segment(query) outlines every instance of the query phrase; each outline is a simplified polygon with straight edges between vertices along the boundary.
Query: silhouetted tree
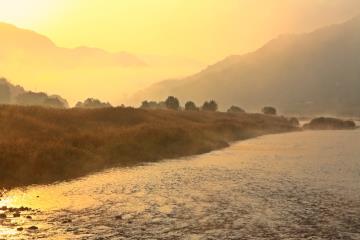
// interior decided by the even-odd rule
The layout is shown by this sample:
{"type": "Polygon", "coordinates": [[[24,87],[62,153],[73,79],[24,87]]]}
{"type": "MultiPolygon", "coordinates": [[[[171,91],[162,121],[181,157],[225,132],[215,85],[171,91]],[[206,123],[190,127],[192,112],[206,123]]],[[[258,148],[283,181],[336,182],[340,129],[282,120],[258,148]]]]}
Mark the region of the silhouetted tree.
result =
{"type": "Polygon", "coordinates": [[[180,108],[180,104],[179,101],[176,97],[170,96],[165,100],[165,104],[168,109],[177,110],[181,109],[180,108]]]}
{"type": "Polygon", "coordinates": [[[88,98],[83,102],[78,102],[75,107],[78,108],[105,108],[112,107],[110,103],[101,102],[100,100],[92,98],[88,98]]]}
{"type": "Polygon", "coordinates": [[[296,127],[300,126],[300,122],[299,121],[296,117],[293,117],[289,119],[289,121],[291,125],[296,127]]]}
{"type": "Polygon", "coordinates": [[[268,115],[275,115],[277,114],[277,110],[273,107],[269,106],[267,106],[262,109],[262,113],[268,115]]]}
{"type": "Polygon", "coordinates": [[[165,102],[162,102],[164,101],[158,103],[154,101],[143,101],[140,107],[142,109],[166,109],[165,102]]]}
{"type": "Polygon", "coordinates": [[[37,93],[31,91],[20,94],[16,98],[16,104],[23,105],[35,105],[39,106],[43,105],[45,101],[48,97],[46,93],[41,92],[37,93]]]}
{"type": "Polygon", "coordinates": [[[44,107],[45,106],[57,108],[64,108],[66,107],[63,102],[59,99],[55,97],[49,97],[45,99],[43,103],[44,107]]]}
{"type": "Polygon", "coordinates": [[[4,83],[5,84],[0,83],[0,104],[6,104],[10,103],[11,98],[11,94],[10,87],[4,83]]]}
{"type": "Polygon", "coordinates": [[[187,102],[186,102],[185,106],[185,110],[188,111],[197,111],[199,110],[197,106],[196,106],[194,102],[190,101],[189,101],[187,102]]]}
{"type": "Polygon", "coordinates": [[[232,106],[226,111],[229,113],[245,113],[245,111],[241,108],[237,106],[232,106]]]}
{"type": "Polygon", "coordinates": [[[214,112],[218,110],[218,104],[213,100],[209,101],[208,103],[208,101],[204,102],[203,107],[202,105],[202,110],[205,111],[212,111],[214,112]]]}
{"type": "Polygon", "coordinates": [[[150,105],[148,101],[146,100],[142,102],[140,108],[143,109],[149,109],[150,107],[150,105]]]}

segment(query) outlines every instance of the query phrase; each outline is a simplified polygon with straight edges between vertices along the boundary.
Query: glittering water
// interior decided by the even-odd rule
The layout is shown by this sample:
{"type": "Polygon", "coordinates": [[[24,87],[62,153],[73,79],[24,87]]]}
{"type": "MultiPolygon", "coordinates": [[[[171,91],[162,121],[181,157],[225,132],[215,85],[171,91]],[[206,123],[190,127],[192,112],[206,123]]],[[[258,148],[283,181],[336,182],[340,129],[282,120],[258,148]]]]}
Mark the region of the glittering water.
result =
{"type": "Polygon", "coordinates": [[[32,209],[21,213],[21,217],[0,219],[0,239],[39,239],[189,239],[360,239],[360,130],[352,131],[312,131],[265,136],[235,144],[227,149],[185,159],[167,161],[140,167],[112,170],[96,174],[74,181],[46,186],[36,186],[10,191],[0,202],[0,206],[15,207],[26,206],[32,209]],[[39,230],[28,230],[28,226],[38,226],[39,230]],[[23,227],[23,231],[18,231],[17,227],[23,227]],[[25,218],[30,215],[31,219],[25,218]]]}

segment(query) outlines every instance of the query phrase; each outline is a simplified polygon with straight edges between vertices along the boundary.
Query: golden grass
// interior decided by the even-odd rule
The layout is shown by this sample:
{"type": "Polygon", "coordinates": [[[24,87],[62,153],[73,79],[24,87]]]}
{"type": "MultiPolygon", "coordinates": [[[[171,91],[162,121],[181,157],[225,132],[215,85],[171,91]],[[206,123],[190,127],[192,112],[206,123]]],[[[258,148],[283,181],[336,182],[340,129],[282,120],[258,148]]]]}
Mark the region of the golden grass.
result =
{"type": "Polygon", "coordinates": [[[77,109],[54,109],[38,107],[0,106],[0,186],[18,186],[30,184],[46,183],[78,177],[107,167],[135,165],[141,163],[202,153],[228,146],[229,142],[265,134],[296,130],[285,118],[268,116],[260,114],[239,114],[200,112],[179,112],[168,110],[145,110],[129,108],[77,109]]]}

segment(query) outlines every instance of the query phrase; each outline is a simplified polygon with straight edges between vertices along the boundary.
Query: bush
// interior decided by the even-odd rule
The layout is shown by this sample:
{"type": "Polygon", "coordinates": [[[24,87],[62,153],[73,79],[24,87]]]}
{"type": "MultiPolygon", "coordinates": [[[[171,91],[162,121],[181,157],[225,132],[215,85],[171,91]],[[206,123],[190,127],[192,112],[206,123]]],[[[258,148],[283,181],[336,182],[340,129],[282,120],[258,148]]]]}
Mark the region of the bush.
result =
{"type": "Polygon", "coordinates": [[[4,83],[3,84],[0,80],[0,104],[6,104],[10,103],[11,97],[10,87],[4,83]]]}
{"type": "Polygon", "coordinates": [[[190,101],[189,101],[187,102],[186,102],[185,106],[185,110],[188,111],[197,111],[199,110],[197,106],[196,106],[194,102],[190,101]]]}
{"type": "Polygon", "coordinates": [[[268,115],[276,115],[277,113],[277,112],[276,108],[269,106],[267,106],[262,109],[262,113],[268,115]]]}
{"type": "Polygon", "coordinates": [[[229,113],[245,113],[245,111],[241,108],[237,106],[232,106],[226,111],[229,113]]]}
{"type": "Polygon", "coordinates": [[[203,107],[202,105],[202,110],[205,111],[209,111],[216,112],[218,109],[218,104],[213,100],[209,101],[208,103],[208,101],[204,102],[203,107]]]}
{"type": "Polygon", "coordinates": [[[179,100],[175,97],[174,96],[170,96],[165,100],[165,104],[168,109],[177,110],[181,109],[180,108],[180,104],[179,100]]]}
{"type": "Polygon", "coordinates": [[[110,103],[101,102],[100,100],[92,98],[88,98],[83,102],[78,102],[75,107],[78,108],[107,108],[112,107],[110,103]]]}

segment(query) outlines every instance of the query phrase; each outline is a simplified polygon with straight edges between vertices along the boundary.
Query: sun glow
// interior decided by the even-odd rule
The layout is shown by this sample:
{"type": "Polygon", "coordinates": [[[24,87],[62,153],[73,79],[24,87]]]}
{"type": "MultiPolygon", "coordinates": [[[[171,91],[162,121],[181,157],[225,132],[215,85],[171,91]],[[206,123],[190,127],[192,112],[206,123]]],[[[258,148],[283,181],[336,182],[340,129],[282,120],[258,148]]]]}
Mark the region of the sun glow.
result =
{"type": "Polygon", "coordinates": [[[0,9],[1,21],[2,21],[30,28],[36,25],[42,24],[49,20],[53,17],[56,12],[58,13],[60,9],[59,7],[61,6],[58,1],[36,0],[29,1],[27,0],[0,0],[0,9]]]}

